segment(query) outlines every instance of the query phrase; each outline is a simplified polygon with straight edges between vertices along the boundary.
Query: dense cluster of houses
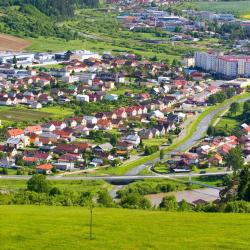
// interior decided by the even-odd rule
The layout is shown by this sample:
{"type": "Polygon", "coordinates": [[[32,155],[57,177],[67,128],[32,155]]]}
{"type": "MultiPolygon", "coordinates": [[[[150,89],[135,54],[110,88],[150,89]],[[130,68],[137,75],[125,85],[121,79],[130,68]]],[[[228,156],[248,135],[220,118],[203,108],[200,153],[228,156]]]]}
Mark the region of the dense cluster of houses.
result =
{"type": "Polygon", "coordinates": [[[235,136],[219,136],[208,138],[206,138],[202,141],[196,146],[190,149],[189,152],[184,153],[178,152],[172,154],[171,159],[166,162],[171,171],[176,172],[187,172],[191,170],[194,166],[202,168],[213,167],[223,167],[225,162],[225,158],[231,149],[237,146],[241,147],[242,151],[244,155],[244,160],[245,164],[250,164],[250,125],[242,124],[241,127],[241,135],[240,139],[235,136]]]}
{"type": "MultiPolygon", "coordinates": [[[[44,70],[30,67],[25,68],[16,66],[13,61],[7,61],[0,65],[0,105],[12,106],[23,105],[37,109],[49,105],[64,106],[72,103],[80,108],[87,104],[93,103],[105,105],[112,104],[113,108],[108,111],[83,113],[60,120],[37,121],[31,124],[19,127],[6,127],[5,139],[1,142],[0,149],[6,155],[1,159],[0,166],[12,167],[12,164],[36,167],[38,172],[51,173],[52,169],[69,170],[78,167],[94,167],[111,164],[115,159],[124,160],[131,156],[131,152],[141,147],[141,141],[156,138],[166,138],[171,133],[179,133],[183,123],[186,119],[197,111],[201,112],[203,106],[209,105],[208,97],[228,87],[225,81],[205,81],[206,74],[200,73],[195,70],[185,70],[181,67],[171,67],[163,63],[153,62],[142,60],[133,54],[123,53],[116,56],[106,53],[101,56],[90,53],[72,52],[68,51],[62,54],[56,54],[56,60],[62,56],[59,67],[44,70]],[[111,141],[107,139],[97,144],[93,133],[97,131],[108,133],[111,138],[112,132],[120,132],[117,141],[111,145],[111,141]],[[120,105],[120,98],[127,98],[131,100],[128,105],[120,105]],[[123,87],[127,89],[122,95],[117,90],[123,87]],[[133,91],[135,87],[137,91],[133,91]]],[[[233,86],[238,93],[244,89],[233,86]]],[[[17,55],[12,54],[13,59],[17,60],[17,55]]]]}

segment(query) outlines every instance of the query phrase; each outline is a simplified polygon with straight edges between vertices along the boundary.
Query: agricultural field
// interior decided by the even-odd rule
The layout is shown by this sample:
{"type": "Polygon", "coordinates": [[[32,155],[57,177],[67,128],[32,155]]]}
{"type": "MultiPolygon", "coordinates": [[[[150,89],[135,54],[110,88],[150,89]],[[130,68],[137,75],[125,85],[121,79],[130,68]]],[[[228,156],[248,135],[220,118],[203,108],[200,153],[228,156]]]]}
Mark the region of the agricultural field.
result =
{"type": "Polygon", "coordinates": [[[30,109],[23,107],[12,107],[0,106],[0,119],[2,123],[2,125],[6,124],[10,124],[18,122],[31,122],[38,121],[44,118],[61,119],[65,117],[69,116],[73,114],[73,110],[65,108],[58,106],[47,107],[43,108],[40,110],[36,110],[30,109]]]}
{"type": "Polygon", "coordinates": [[[204,2],[206,1],[200,2],[202,1],[196,2],[191,4],[192,7],[194,7],[199,10],[211,11],[218,12],[227,12],[232,13],[238,16],[240,16],[246,18],[246,15],[250,15],[250,1],[248,0],[246,1],[226,1],[214,2],[212,3],[208,1],[204,2]]]}
{"type": "Polygon", "coordinates": [[[48,248],[52,250],[57,249],[113,249],[188,249],[210,249],[247,249],[249,245],[249,230],[250,224],[249,215],[245,214],[193,213],[171,213],[156,211],[128,210],[129,209],[113,209],[95,208],[93,211],[93,239],[89,240],[89,209],[80,207],[24,206],[0,206],[0,219],[1,225],[0,232],[1,250],[14,249],[44,249],[48,248]]]}
{"type": "Polygon", "coordinates": [[[0,51],[21,51],[25,49],[26,48],[31,45],[31,42],[29,41],[28,40],[13,36],[4,34],[0,34],[0,51]]]}

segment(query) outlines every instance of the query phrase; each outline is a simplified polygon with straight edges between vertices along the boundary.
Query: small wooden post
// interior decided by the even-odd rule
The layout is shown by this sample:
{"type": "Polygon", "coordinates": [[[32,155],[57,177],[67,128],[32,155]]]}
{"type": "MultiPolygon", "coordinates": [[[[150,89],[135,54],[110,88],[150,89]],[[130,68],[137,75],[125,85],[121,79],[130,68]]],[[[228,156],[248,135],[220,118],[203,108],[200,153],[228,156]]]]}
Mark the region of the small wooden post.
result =
{"type": "Polygon", "coordinates": [[[92,240],[92,218],[93,210],[92,201],[90,204],[90,240],[92,240]]]}

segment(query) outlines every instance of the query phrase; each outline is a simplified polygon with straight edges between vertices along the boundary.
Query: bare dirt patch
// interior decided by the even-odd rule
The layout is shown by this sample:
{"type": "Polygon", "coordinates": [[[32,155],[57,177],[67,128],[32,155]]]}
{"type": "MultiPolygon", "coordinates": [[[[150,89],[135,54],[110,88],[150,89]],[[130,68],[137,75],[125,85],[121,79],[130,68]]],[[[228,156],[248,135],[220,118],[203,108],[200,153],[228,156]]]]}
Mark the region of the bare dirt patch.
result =
{"type": "Polygon", "coordinates": [[[0,51],[21,51],[23,50],[30,45],[31,45],[31,42],[21,38],[9,35],[4,34],[0,34],[0,51]]]}

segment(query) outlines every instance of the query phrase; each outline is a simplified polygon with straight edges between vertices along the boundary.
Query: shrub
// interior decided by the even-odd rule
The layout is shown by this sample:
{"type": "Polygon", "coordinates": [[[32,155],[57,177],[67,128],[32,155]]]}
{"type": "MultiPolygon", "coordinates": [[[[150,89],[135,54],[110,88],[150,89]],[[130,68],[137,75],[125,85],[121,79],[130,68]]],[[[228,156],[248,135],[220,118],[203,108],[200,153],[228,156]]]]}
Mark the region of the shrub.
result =
{"type": "Polygon", "coordinates": [[[49,182],[47,181],[45,176],[40,174],[35,174],[37,175],[33,175],[28,181],[27,184],[27,188],[29,191],[33,191],[39,193],[48,193],[49,189],[49,182]]]}
{"type": "Polygon", "coordinates": [[[177,211],[178,209],[178,204],[174,196],[167,196],[163,198],[159,206],[162,209],[168,211],[177,211]]]}
{"type": "Polygon", "coordinates": [[[228,202],[225,206],[223,210],[225,211],[223,212],[232,213],[250,213],[250,203],[245,201],[231,201],[233,202],[228,202]]]}

